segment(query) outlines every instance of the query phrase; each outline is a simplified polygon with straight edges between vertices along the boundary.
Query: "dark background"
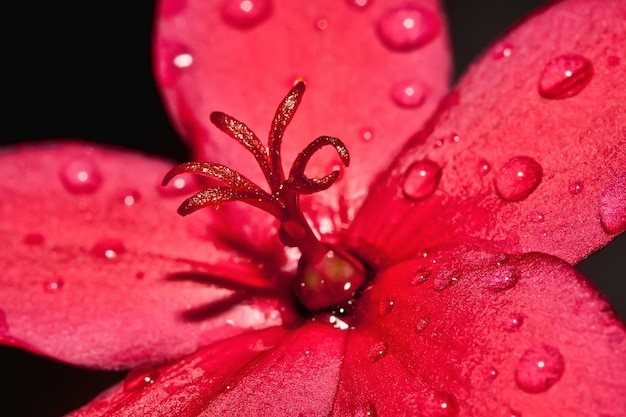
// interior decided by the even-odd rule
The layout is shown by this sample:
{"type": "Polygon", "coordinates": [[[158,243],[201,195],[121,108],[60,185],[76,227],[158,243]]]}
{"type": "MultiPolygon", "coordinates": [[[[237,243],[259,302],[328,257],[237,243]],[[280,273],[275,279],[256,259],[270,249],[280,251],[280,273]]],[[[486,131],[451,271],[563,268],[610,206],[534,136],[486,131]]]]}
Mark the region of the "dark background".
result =
{"type": "MultiPolygon", "coordinates": [[[[16,28],[3,36],[3,71],[9,71],[4,77],[0,100],[4,109],[0,125],[0,142],[4,144],[51,138],[80,138],[137,149],[183,161],[187,159],[187,153],[168,121],[152,78],[150,48],[154,2],[142,0],[113,0],[102,2],[61,0],[53,2],[12,2],[3,12],[5,22],[10,20],[16,28]]],[[[90,371],[67,366],[8,347],[0,347],[0,413],[4,416],[60,416],[85,403],[100,391],[122,378],[124,373],[90,371]]],[[[538,0],[513,1],[491,0],[444,0],[447,8],[454,51],[456,77],[463,72],[473,58],[507,27],[533,9],[546,2],[538,0]]],[[[622,237],[580,265],[579,269],[592,278],[618,309],[622,317],[626,317],[626,260],[626,236],[622,237]]]]}

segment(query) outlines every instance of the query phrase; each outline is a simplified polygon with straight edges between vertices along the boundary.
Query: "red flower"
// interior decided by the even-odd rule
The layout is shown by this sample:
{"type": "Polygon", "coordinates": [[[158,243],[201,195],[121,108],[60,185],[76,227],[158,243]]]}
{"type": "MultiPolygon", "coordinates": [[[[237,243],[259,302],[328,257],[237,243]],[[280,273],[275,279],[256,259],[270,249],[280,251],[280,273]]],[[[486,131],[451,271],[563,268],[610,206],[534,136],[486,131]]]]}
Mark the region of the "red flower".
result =
{"type": "MultiPolygon", "coordinates": [[[[111,149],[75,144],[15,148],[2,154],[2,277],[0,338],[8,343],[79,365],[113,368],[141,365],[125,380],[75,415],[420,415],[424,416],[545,415],[622,415],[626,409],[626,343],[623,325],[589,283],[570,266],[623,232],[626,225],[625,159],[626,93],[622,68],[626,9],[620,2],[583,0],[562,2],[537,14],[503,38],[442,102],[424,129],[402,144],[434,108],[446,85],[445,33],[438,9],[431,1],[408,7],[405,3],[339,4],[322,14],[310,6],[255,0],[249,12],[191,1],[162,3],[156,51],[161,87],[174,118],[200,158],[226,163],[260,184],[262,176],[247,165],[248,157],[208,124],[208,113],[219,107],[261,132],[284,87],[300,76],[309,81],[310,91],[285,136],[283,152],[289,159],[320,133],[340,137],[348,146],[353,161],[331,189],[301,200],[302,210],[324,243],[353,254],[370,274],[354,299],[324,313],[302,311],[291,291],[298,254],[281,248],[274,219],[237,203],[202,211],[183,221],[173,214],[181,198],[197,190],[191,180],[162,190],[155,185],[168,167],[166,163],[111,149]],[[149,366],[183,358],[157,369],[149,366]]],[[[322,157],[312,163],[308,176],[325,176],[338,162],[322,157]]]]}

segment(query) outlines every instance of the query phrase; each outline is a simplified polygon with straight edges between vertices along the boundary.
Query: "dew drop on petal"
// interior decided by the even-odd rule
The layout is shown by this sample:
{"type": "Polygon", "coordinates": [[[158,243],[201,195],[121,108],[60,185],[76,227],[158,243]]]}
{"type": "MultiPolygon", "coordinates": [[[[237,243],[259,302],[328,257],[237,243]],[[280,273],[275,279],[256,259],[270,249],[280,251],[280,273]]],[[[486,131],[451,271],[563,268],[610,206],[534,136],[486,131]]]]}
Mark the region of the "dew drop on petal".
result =
{"type": "Polygon", "coordinates": [[[478,164],[478,173],[483,176],[487,174],[491,171],[491,166],[486,160],[482,159],[481,159],[478,164]]]}
{"type": "Polygon", "coordinates": [[[503,58],[507,58],[511,56],[513,49],[513,45],[507,42],[501,41],[494,44],[491,50],[491,54],[492,58],[498,60],[503,58]]]}
{"type": "Polygon", "coordinates": [[[126,392],[133,391],[150,385],[154,383],[159,376],[159,371],[155,368],[151,366],[138,366],[129,372],[125,379],[123,385],[126,392]]]}
{"type": "Polygon", "coordinates": [[[129,190],[122,192],[120,196],[120,200],[125,206],[130,207],[135,205],[141,198],[141,194],[136,190],[129,190]]]}
{"type": "Polygon", "coordinates": [[[493,381],[494,380],[498,377],[499,373],[497,369],[493,367],[489,368],[489,369],[487,374],[489,379],[493,381]]]}
{"type": "Polygon", "coordinates": [[[399,106],[405,108],[416,108],[422,105],[425,100],[427,93],[426,85],[416,80],[406,80],[404,81],[398,82],[393,85],[391,91],[391,99],[399,106]]]}
{"type": "Polygon", "coordinates": [[[165,197],[178,197],[191,194],[195,190],[197,183],[196,178],[192,174],[184,173],[173,178],[166,186],[161,186],[160,182],[157,185],[157,189],[160,194],[165,197]]]}
{"type": "Polygon", "coordinates": [[[359,133],[360,137],[362,141],[367,142],[371,141],[374,137],[374,134],[372,129],[370,128],[363,128],[359,133]]]}
{"type": "Polygon", "coordinates": [[[608,183],[601,197],[600,212],[601,223],[606,232],[610,234],[615,234],[620,233],[626,230],[626,171],[613,179],[608,183]]]}
{"type": "Polygon", "coordinates": [[[501,291],[506,290],[512,288],[516,284],[520,277],[520,273],[516,268],[508,266],[503,266],[496,269],[491,276],[486,286],[491,290],[496,291],[501,291]]]}
{"type": "Polygon", "coordinates": [[[59,278],[56,278],[51,280],[44,282],[44,291],[48,293],[56,293],[60,292],[63,288],[64,287],[64,283],[63,279],[59,278]]]}
{"type": "Polygon", "coordinates": [[[86,194],[95,192],[102,186],[102,177],[100,171],[91,159],[85,157],[81,157],[70,161],[63,165],[60,172],[61,181],[67,190],[74,194],[86,194]]]}
{"type": "Polygon", "coordinates": [[[241,29],[246,29],[251,28],[259,24],[269,17],[272,9],[272,5],[271,0],[225,0],[222,4],[222,14],[224,21],[234,27],[241,29]]]}
{"type": "Polygon", "coordinates": [[[189,48],[179,42],[171,41],[162,41],[157,44],[155,52],[157,57],[157,65],[156,70],[158,73],[160,81],[166,86],[171,86],[178,80],[180,76],[194,64],[194,57],[189,48]]]}
{"type": "Polygon", "coordinates": [[[323,31],[327,29],[328,27],[328,21],[325,19],[318,19],[315,24],[315,26],[319,31],[323,31]]]}
{"type": "Polygon", "coordinates": [[[378,23],[377,32],[382,43],[388,48],[395,51],[409,51],[420,47],[435,38],[439,31],[439,20],[433,13],[423,8],[415,6],[408,6],[402,8],[394,9],[387,11],[381,18],[378,23]]]}
{"type": "Polygon", "coordinates": [[[126,251],[125,247],[122,241],[118,239],[102,239],[96,243],[92,249],[92,253],[96,256],[105,259],[111,260],[115,259],[126,251]]]}
{"type": "Polygon", "coordinates": [[[522,417],[522,416],[521,412],[517,411],[518,410],[509,409],[508,414],[507,413],[506,417],[522,417]]]}
{"type": "Polygon", "coordinates": [[[405,197],[411,200],[417,200],[425,198],[433,194],[437,189],[441,176],[441,169],[439,165],[433,161],[426,159],[415,162],[411,164],[405,173],[402,187],[405,197]]]}
{"type": "Polygon", "coordinates": [[[548,345],[542,344],[533,347],[525,351],[518,363],[515,370],[515,380],[519,388],[528,393],[540,393],[546,391],[561,379],[565,368],[565,364],[564,359],[558,349],[548,345]]]}
{"type": "Polygon", "coordinates": [[[458,402],[454,395],[446,392],[439,392],[430,396],[422,405],[422,417],[456,417],[459,413],[459,407],[458,402]]]}
{"type": "Polygon", "coordinates": [[[26,245],[34,246],[38,246],[43,244],[45,241],[45,237],[40,233],[35,233],[37,232],[33,233],[28,233],[28,234],[24,236],[23,241],[26,245]]]}
{"type": "Polygon", "coordinates": [[[358,9],[363,9],[370,5],[372,5],[371,4],[373,0],[346,0],[348,4],[358,9]]]}
{"type": "Polygon", "coordinates": [[[377,413],[376,409],[373,404],[369,403],[364,403],[366,404],[362,404],[356,412],[352,414],[352,417],[376,417],[377,413]]]}
{"type": "Polygon", "coordinates": [[[381,316],[385,316],[391,313],[392,312],[395,305],[395,303],[394,299],[390,298],[385,298],[380,302],[379,307],[379,312],[381,316]]]}
{"type": "Polygon", "coordinates": [[[592,63],[586,58],[580,55],[570,54],[557,57],[547,63],[540,76],[538,86],[539,94],[546,99],[565,99],[577,95],[588,85],[592,78],[594,72],[592,63]]]}
{"type": "Polygon", "coordinates": [[[513,332],[518,330],[523,324],[525,317],[522,313],[510,313],[503,323],[503,329],[508,332],[513,332]]]}
{"type": "Polygon", "coordinates": [[[502,199],[509,201],[520,201],[526,198],[537,188],[541,181],[543,173],[543,169],[539,163],[531,157],[523,156],[518,156],[512,158],[506,162],[498,172],[495,183],[498,193],[502,199]]]}
{"type": "Polygon", "coordinates": [[[370,362],[375,362],[385,357],[388,351],[388,347],[386,343],[384,342],[378,342],[376,343],[370,347],[370,349],[368,353],[368,358],[370,362]]]}
{"type": "Polygon", "coordinates": [[[428,326],[430,321],[427,317],[423,316],[417,320],[415,327],[415,330],[419,333],[425,331],[428,326]]]}
{"type": "Polygon", "coordinates": [[[429,279],[431,275],[431,271],[424,269],[418,269],[414,274],[411,280],[411,284],[414,285],[419,285],[425,283],[429,279]]]}
{"type": "Polygon", "coordinates": [[[581,194],[584,188],[583,183],[580,181],[574,181],[569,184],[568,189],[569,193],[573,195],[576,195],[581,194]]]}

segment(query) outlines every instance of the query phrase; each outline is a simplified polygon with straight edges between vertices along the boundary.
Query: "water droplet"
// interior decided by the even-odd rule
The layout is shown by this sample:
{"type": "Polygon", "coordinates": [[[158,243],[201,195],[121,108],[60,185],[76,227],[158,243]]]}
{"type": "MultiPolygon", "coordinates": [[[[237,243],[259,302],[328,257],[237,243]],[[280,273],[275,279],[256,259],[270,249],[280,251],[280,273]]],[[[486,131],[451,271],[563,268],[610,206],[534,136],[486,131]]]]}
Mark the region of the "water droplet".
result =
{"type": "Polygon", "coordinates": [[[23,242],[28,245],[34,246],[38,246],[43,244],[45,241],[45,237],[40,233],[30,233],[26,235],[25,235],[23,239],[23,242]]]}
{"type": "Polygon", "coordinates": [[[391,95],[392,100],[399,106],[405,108],[416,108],[422,105],[427,95],[427,89],[424,84],[416,80],[404,80],[406,81],[397,82],[392,86],[391,95]]]}
{"type": "Polygon", "coordinates": [[[494,291],[501,291],[506,290],[512,288],[516,284],[520,277],[520,273],[516,268],[508,266],[503,266],[496,269],[491,276],[487,285],[488,288],[494,291]]]}
{"type": "Polygon", "coordinates": [[[175,177],[165,186],[161,186],[160,182],[157,185],[157,189],[160,194],[165,197],[179,197],[185,195],[191,194],[196,188],[197,184],[197,180],[193,175],[188,173],[184,173],[175,177]]]}
{"type": "Polygon", "coordinates": [[[524,321],[525,316],[519,313],[511,313],[503,323],[503,327],[505,331],[512,332],[517,331],[522,325],[524,321]]]}
{"type": "Polygon", "coordinates": [[[558,349],[548,345],[543,344],[532,347],[524,352],[517,365],[515,371],[515,380],[520,389],[528,393],[539,393],[544,392],[558,382],[563,374],[565,367],[564,359],[558,349]]]}
{"type": "Polygon", "coordinates": [[[138,366],[129,372],[129,373],[124,380],[124,391],[133,391],[150,385],[154,383],[159,376],[159,371],[155,368],[151,366],[138,366]]]}
{"type": "Polygon", "coordinates": [[[454,395],[446,392],[439,392],[430,396],[422,405],[422,417],[456,417],[459,412],[459,405],[454,395]]]}
{"type": "Polygon", "coordinates": [[[411,280],[411,284],[414,285],[419,285],[425,283],[429,279],[431,275],[431,271],[424,269],[418,269],[414,274],[411,280]]]}
{"type": "Polygon", "coordinates": [[[508,414],[507,413],[506,417],[522,417],[522,416],[521,412],[517,411],[518,410],[509,409],[508,414]]]}
{"type": "Polygon", "coordinates": [[[510,57],[512,53],[513,47],[510,43],[502,41],[497,43],[492,47],[491,54],[492,58],[497,60],[510,57]]]}
{"type": "Polygon", "coordinates": [[[269,17],[272,7],[271,0],[225,0],[222,5],[222,15],[226,23],[231,25],[240,29],[246,29],[254,27],[269,17]]]}
{"type": "Polygon", "coordinates": [[[543,223],[545,220],[545,215],[542,213],[537,211],[533,211],[528,215],[528,219],[533,222],[536,223],[543,223]]]}
{"type": "Polygon", "coordinates": [[[439,33],[439,22],[436,16],[431,12],[423,8],[415,6],[410,6],[402,8],[393,9],[386,12],[379,21],[377,29],[379,37],[382,43],[388,48],[395,51],[409,51],[420,47],[432,40],[439,33]]]}
{"type": "Polygon", "coordinates": [[[606,232],[610,234],[615,234],[620,233],[626,230],[626,171],[610,181],[603,192],[601,199],[600,210],[600,216],[602,225],[606,232]]]}
{"type": "Polygon", "coordinates": [[[428,326],[430,321],[427,317],[423,316],[417,320],[415,327],[415,328],[418,333],[425,331],[428,326]]]}
{"type": "Polygon", "coordinates": [[[509,201],[520,201],[528,197],[538,186],[542,178],[543,170],[540,164],[531,157],[523,156],[518,156],[510,159],[504,164],[498,173],[495,184],[499,195],[503,199],[509,201]]]}
{"type": "Polygon", "coordinates": [[[459,135],[455,133],[451,133],[449,136],[449,141],[452,143],[456,143],[460,142],[461,139],[459,135]]]}
{"type": "Polygon", "coordinates": [[[427,159],[417,161],[410,165],[405,174],[402,187],[405,197],[411,200],[417,200],[425,198],[433,194],[437,188],[441,177],[441,167],[436,163],[427,159]]]}
{"type": "Polygon", "coordinates": [[[92,253],[97,256],[106,259],[113,260],[126,251],[125,247],[121,240],[115,239],[102,239],[96,243],[92,249],[92,253]]]}
{"type": "Polygon", "coordinates": [[[620,63],[620,58],[617,56],[612,55],[607,58],[607,65],[610,67],[615,67],[619,65],[620,63]]]}
{"type": "Polygon", "coordinates": [[[376,409],[373,404],[369,403],[364,403],[366,404],[362,404],[360,408],[351,416],[353,417],[376,417],[377,413],[376,409]]]}
{"type": "Polygon", "coordinates": [[[373,130],[370,128],[364,128],[359,133],[361,138],[364,142],[368,142],[372,140],[374,137],[373,130]]]}
{"type": "Polygon", "coordinates": [[[370,5],[372,2],[372,0],[347,0],[347,3],[352,6],[359,9],[363,9],[370,5]]]}
{"type": "Polygon", "coordinates": [[[433,286],[436,291],[442,291],[448,288],[459,281],[459,276],[457,271],[446,271],[448,272],[443,272],[435,276],[435,278],[433,282],[433,286]]]}
{"type": "Polygon", "coordinates": [[[317,19],[315,26],[318,30],[323,31],[327,29],[328,27],[328,21],[325,19],[319,19],[318,21],[317,19]]]}
{"type": "Polygon", "coordinates": [[[68,162],[62,166],[60,173],[61,180],[67,190],[75,194],[86,194],[95,192],[102,186],[102,177],[99,170],[90,158],[80,157],[68,162]]]}
{"type": "Polygon", "coordinates": [[[584,187],[582,182],[580,181],[574,181],[569,184],[568,189],[569,193],[573,195],[577,195],[581,193],[582,193],[584,187]]]}
{"type": "Polygon", "coordinates": [[[55,278],[55,279],[44,282],[44,291],[48,293],[57,293],[61,291],[64,286],[64,281],[60,278],[55,278]]]}
{"type": "Polygon", "coordinates": [[[388,352],[388,345],[384,342],[378,342],[370,347],[368,354],[368,358],[370,362],[375,362],[385,357],[388,352]]]}
{"type": "Polygon", "coordinates": [[[491,381],[495,380],[499,374],[498,370],[496,368],[492,367],[488,370],[488,376],[491,381]]]}
{"type": "Polygon", "coordinates": [[[538,89],[541,96],[547,99],[565,99],[577,95],[588,85],[592,78],[594,72],[592,63],[587,59],[580,55],[571,54],[560,56],[552,60],[546,65],[541,74],[539,80],[538,89]]]}
{"type": "Polygon", "coordinates": [[[380,302],[379,307],[379,311],[380,315],[385,316],[391,313],[392,312],[395,305],[395,301],[391,298],[387,297],[380,302]]]}
{"type": "Polygon", "coordinates": [[[189,48],[179,42],[171,41],[162,41],[158,43],[155,51],[157,58],[157,65],[156,69],[162,83],[166,86],[170,86],[174,84],[183,73],[183,72],[193,66],[194,61],[194,57],[189,48]]]}
{"type": "Polygon", "coordinates": [[[478,170],[479,174],[483,176],[487,174],[491,171],[491,165],[486,161],[487,160],[481,159],[478,164],[478,170]]]}
{"type": "Polygon", "coordinates": [[[129,207],[130,207],[136,204],[141,198],[141,194],[136,190],[127,190],[123,192],[122,191],[120,198],[121,202],[125,205],[129,207]]]}

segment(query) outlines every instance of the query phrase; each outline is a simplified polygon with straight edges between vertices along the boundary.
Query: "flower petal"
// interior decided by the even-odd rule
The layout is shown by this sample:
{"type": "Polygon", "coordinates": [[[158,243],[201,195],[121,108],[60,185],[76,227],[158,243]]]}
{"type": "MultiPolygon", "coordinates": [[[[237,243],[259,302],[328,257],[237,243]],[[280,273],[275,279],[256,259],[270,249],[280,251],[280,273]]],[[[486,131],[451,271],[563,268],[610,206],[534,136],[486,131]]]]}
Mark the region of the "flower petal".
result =
{"type": "MultiPolygon", "coordinates": [[[[330,190],[304,199],[302,207],[320,233],[331,234],[346,227],[364,198],[368,185],[408,136],[432,113],[440,97],[446,92],[450,66],[444,18],[436,0],[371,2],[326,0],[320,1],[265,0],[209,2],[197,0],[165,0],[160,3],[155,49],[157,77],[168,107],[180,131],[196,151],[196,158],[229,165],[255,181],[263,181],[263,177],[254,163],[254,159],[210,123],[209,114],[216,110],[224,111],[245,123],[261,137],[270,129],[274,110],[285,93],[298,78],[304,79],[310,87],[288,131],[283,145],[284,164],[289,164],[306,145],[321,134],[338,137],[348,146],[353,163],[330,190]]],[[[306,172],[308,176],[323,177],[342,165],[337,156],[330,151],[315,156],[306,172]]],[[[230,220],[233,228],[241,228],[241,219],[254,228],[264,227],[266,215],[257,211],[241,211],[239,204],[230,220]]]]}
{"type": "Polygon", "coordinates": [[[623,68],[626,59],[623,46],[626,42],[625,3],[591,0],[558,1],[553,7],[541,10],[493,46],[462,80],[456,91],[449,96],[427,128],[415,136],[380,181],[359,214],[353,229],[355,245],[367,244],[385,251],[391,259],[401,259],[417,249],[448,243],[485,239],[510,252],[542,251],[575,263],[610,241],[626,228],[626,129],[626,73],[623,68]]]}
{"type": "Polygon", "coordinates": [[[380,275],[377,282],[358,304],[364,310],[361,322],[347,340],[347,351],[333,415],[354,415],[365,403],[380,415],[419,416],[576,416],[623,415],[626,410],[624,375],[626,368],[626,331],[611,308],[586,279],[564,262],[547,255],[535,253],[511,256],[461,248],[422,256],[392,267],[380,275]]]}
{"type": "Polygon", "coordinates": [[[346,331],[311,322],[289,333],[279,327],[246,333],[205,348],[176,363],[159,369],[133,370],[124,383],[108,391],[72,416],[142,415],[157,411],[166,415],[194,416],[219,415],[258,416],[369,416],[382,415],[440,417],[501,415],[574,416],[623,415],[626,410],[623,376],[626,366],[626,331],[609,306],[579,273],[562,261],[544,254],[506,255],[463,248],[428,254],[392,267],[377,276],[377,281],[358,302],[356,327],[346,331]]]}
{"type": "Polygon", "coordinates": [[[172,166],[166,162],[134,154],[87,144],[53,143],[5,149],[0,155],[0,193],[3,197],[0,220],[0,267],[3,272],[0,277],[0,341],[18,346],[74,364],[102,368],[121,368],[173,359],[214,341],[245,331],[283,323],[279,296],[268,291],[274,284],[252,263],[239,255],[216,248],[209,238],[207,217],[197,217],[190,222],[175,214],[182,194],[195,190],[194,183],[178,183],[168,189],[160,186],[161,178],[172,166]]]}

